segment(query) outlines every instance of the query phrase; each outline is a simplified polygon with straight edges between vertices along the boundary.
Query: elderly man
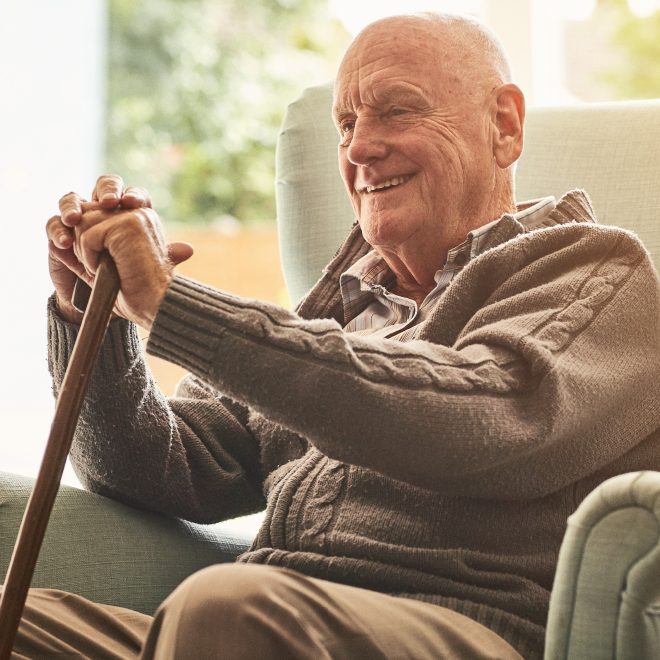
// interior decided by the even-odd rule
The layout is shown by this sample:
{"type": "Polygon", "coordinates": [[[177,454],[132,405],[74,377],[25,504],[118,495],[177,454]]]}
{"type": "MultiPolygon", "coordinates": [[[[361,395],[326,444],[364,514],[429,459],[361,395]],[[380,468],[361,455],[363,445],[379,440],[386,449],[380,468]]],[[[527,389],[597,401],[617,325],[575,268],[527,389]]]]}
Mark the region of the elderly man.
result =
{"type": "Polygon", "coordinates": [[[596,484],[615,473],[660,466],[658,355],[660,304],[657,276],[643,247],[629,232],[596,225],[588,198],[580,192],[515,206],[512,170],[521,150],[524,103],[497,42],[481,25],[458,17],[427,15],[382,20],[365,29],[348,49],[337,78],[333,111],[340,135],[339,164],[359,222],[297,313],[217,291],[173,274],[173,265],[191,255],[188,245],[166,245],[145,192],[124,187],[118,177],[101,177],[90,204],[71,194],[61,200],[61,215],[49,220],[51,267],[57,293],[50,307],[50,365],[58,387],[75,337],[77,316],[70,299],[75,273],[91,282],[101,250],[109,250],[120,272],[121,295],[107,336],[71,455],[82,481],[90,489],[135,505],[197,521],[210,522],[268,508],[254,546],[235,563],[207,569],[183,582],[152,618],[51,591],[32,591],[16,650],[26,656],[76,652],[94,657],[197,658],[541,658],[549,592],[566,518],[596,484]],[[157,391],[143,363],[135,323],[151,331],[147,349],[192,371],[169,401],[157,391]]]}

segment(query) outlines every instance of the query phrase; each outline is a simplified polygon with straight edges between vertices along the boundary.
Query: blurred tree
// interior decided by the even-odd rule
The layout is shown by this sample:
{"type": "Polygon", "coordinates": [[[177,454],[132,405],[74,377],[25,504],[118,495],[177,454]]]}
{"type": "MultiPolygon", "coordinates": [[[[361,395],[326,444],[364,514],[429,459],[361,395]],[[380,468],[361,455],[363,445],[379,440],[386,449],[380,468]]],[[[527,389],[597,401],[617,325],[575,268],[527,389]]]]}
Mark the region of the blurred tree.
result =
{"type": "Polygon", "coordinates": [[[656,11],[647,17],[638,17],[630,11],[627,0],[601,0],[615,10],[614,27],[612,37],[613,46],[620,56],[618,64],[603,73],[603,79],[611,86],[614,96],[621,99],[632,98],[640,99],[660,97],[660,11],[656,11]]]}
{"type": "Polygon", "coordinates": [[[106,144],[107,168],[122,174],[127,182],[147,188],[164,220],[180,222],[212,222],[230,215],[244,222],[275,219],[274,187],[274,145],[285,106],[307,86],[330,78],[349,37],[338,22],[329,16],[325,2],[309,0],[110,0],[108,111],[106,144]]]}

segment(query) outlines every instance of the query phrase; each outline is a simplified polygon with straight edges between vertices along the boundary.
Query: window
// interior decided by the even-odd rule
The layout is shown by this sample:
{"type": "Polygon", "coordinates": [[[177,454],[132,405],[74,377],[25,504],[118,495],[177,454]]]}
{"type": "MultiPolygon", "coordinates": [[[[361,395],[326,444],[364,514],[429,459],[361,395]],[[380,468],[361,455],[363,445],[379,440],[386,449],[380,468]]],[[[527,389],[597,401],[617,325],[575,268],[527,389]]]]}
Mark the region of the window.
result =
{"type": "MultiPolygon", "coordinates": [[[[119,169],[131,183],[148,187],[173,237],[187,236],[197,247],[197,258],[188,265],[190,275],[230,290],[285,303],[282,280],[272,275],[278,271],[274,221],[272,152],[279,122],[286,103],[308,85],[330,79],[351,34],[370,21],[387,14],[441,9],[468,12],[488,23],[501,38],[512,59],[514,72],[531,105],[538,105],[660,96],[660,0],[448,0],[444,1],[266,0],[247,4],[238,0],[143,0],[71,0],[63,4],[40,0],[0,2],[0,75],[4,91],[1,107],[0,190],[3,202],[3,252],[0,261],[3,310],[0,403],[4,435],[0,450],[1,469],[35,475],[54,409],[45,359],[45,301],[51,290],[46,265],[44,223],[57,209],[57,197],[70,190],[90,192],[98,172],[119,169]],[[227,272],[219,266],[245,250],[227,272]],[[217,236],[221,247],[215,248],[207,238],[217,236]],[[248,281],[247,274],[264,277],[248,281]]],[[[169,392],[178,373],[161,377],[169,392]]],[[[68,471],[64,480],[76,481],[68,471]]]]}

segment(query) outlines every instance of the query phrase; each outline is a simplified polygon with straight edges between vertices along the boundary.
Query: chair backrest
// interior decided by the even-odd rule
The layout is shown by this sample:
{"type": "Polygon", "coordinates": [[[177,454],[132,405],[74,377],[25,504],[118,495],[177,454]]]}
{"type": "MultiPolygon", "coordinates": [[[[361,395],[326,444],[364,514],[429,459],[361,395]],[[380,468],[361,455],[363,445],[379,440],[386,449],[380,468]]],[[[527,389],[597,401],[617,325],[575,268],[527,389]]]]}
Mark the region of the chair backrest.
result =
{"type": "MultiPolygon", "coordinates": [[[[558,197],[569,189],[584,188],[591,196],[599,221],[633,230],[640,236],[660,270],[660,100],[593,104],[562,108],[530,109],[527,116],[524,153],[517,170],[516,193],[519,201],[552,194],[558,197]]],[[[292,301],[297,301],[316,281],[354,221],[354,215],[337,168],[337,134],[331,119],[332,84],[307,89],[287,110],[277,145],[277,212],[283,269],[292,301]]]]}

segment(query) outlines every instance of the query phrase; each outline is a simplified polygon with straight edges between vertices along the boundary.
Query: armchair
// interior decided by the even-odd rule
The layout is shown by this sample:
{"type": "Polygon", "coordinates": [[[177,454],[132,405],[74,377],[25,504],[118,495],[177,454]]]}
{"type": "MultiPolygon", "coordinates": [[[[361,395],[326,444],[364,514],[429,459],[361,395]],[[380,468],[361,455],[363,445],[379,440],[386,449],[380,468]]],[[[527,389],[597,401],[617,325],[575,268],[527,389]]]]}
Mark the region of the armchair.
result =
{"type": "MultiPolygon", "coordinates": [[[[651,658],[660,654],[660,474],[648,472],[614,477],[588,496],[570,519],[561,552],[551,601],[545,658],[651,658]]],[[[230,521],[205,527],[139,511],[84,491],[63,487],[56,504],[33,583],[73,591],[98,601],[150,612],[186,575],[206,565],[232,559],[252,541],[230,521]]],[[[660,100],[529,111],[526,149],[517,174],[518,198],[524,199],[580,187],[588,189],[601,222],[620,225],[638,233],[660,266],[660,100]]],[[[309,88],[287,111],[277,148],[277,204],[281,254],[291,299],[296,301],[309,289],[354,221],[336,166],[337,137],[330,118],[331,85],[309,88]]],[[[4,575],[29,489],[30,479],[0,473],[0,575],[4,575]]]]}

